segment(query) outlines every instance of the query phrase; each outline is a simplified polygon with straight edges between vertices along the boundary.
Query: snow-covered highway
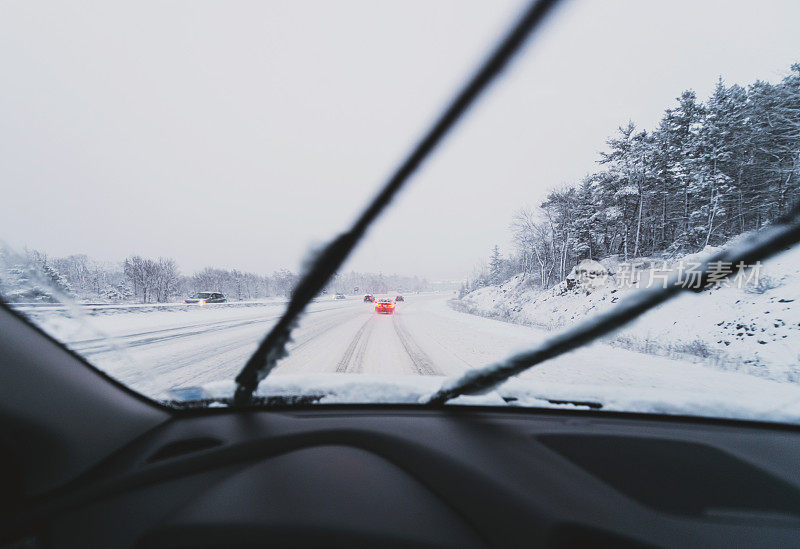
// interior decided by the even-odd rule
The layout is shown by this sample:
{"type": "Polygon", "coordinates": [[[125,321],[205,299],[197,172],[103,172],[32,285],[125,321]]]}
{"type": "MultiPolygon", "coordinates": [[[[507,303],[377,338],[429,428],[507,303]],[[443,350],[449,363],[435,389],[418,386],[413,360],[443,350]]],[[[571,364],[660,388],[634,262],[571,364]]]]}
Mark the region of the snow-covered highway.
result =
{"type": "MultiPolygon", "coordinates": [[[[449,295],[408,295],[392,315],[379,315],[358,297],[339,300],[320,299],[312,303],[295,333],[289,354],[270,375],[268,383],[304,383],[312,378],[329,380],[371,380],[390,385],[404,379],[419,387],[435,389],[442,379],[501,359],[515,351],[535,345],[550,334],[541,330],[458,312],[448,306],[449,295]]],[[[41,322],[74,350],[112,376],[146,395],[162,399],[176,389],[215,385],[225,391],[254,349],[283,311],[283,301],[245,305],[238,304],[148,309],[134,308],[88,315],[79,323],[50,315],[41,322]]],[[[515,400],[599,402],[607,409],[680,411],[686,409],[717,415],[721,407],[728,414],[756,417],[780,413],[800,417],[800,386],[691,362],[669,359],[597,343],[531,369],[506,386],[515,386],[515,400]]],[[[361,394],[362,401],[372,401],[372,395],[361,394]]]]}
{"type": "MultiPolygon", "coordinates": [[[[192,310],[154,311],[145,314],[130,312],[89,317],[88,321],[112,341],[102,336],[70,339],[69,346],[125,383],[147,392],[233,378],[281,313],[280,304],[267,304],[261,307],[234,307],[223,305],[196,307],[192,310]]],[[[432,304],[444,301],[438,296],[413,296],[409,302],[399,304],[395,315],[377,315],[370,304],[353,297],[340,301],[319,300],[311,304],[289,347],[291,355],[281,362],[275,373],[374,373],[440,375],[464,370],[464,363],[437,366],[418,342],[419,337],[414,327],[432,304]]]]}

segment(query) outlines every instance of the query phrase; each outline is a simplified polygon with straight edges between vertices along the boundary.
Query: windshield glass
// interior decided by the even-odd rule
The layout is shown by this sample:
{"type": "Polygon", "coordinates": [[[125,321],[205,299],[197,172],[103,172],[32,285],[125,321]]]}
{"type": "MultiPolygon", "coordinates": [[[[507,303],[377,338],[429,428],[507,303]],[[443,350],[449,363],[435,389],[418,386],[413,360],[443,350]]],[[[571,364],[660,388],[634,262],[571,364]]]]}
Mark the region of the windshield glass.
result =
{"type": "MultiPolygon", "coordinates": [[[[632,1],[611,3],[565,2],[437,148],[347,259],[318,290],[288,337],[286,352],[253,393],[282,404],[418,404],[466,372],[499,362],[674,280],[703,293],[684,292],[615,332],[534,367],[478,395],[457,396],[447,404],[673,414],[800,423],[800,248],[751,264],[719,264],[712,285],[702,272],[705,258],[770,230],[800,199],[800,6],[791,0],[763,5],[690,1],[647,3],[632,1]]],[[[0,63],[6,76],[0,90],[0,182],[0,295],[3,301],[98,368],[139,393],[175,406],[229,405],[239,373],[280,319],[299,283],[332,238],[348,227],[525,6],[521,1],[379,4],[351,1],[228,7],[209,2],[176,2],[163,5],[116,4],[90,10],[16,2],[4,3],[0,26],[0,63]]]]}

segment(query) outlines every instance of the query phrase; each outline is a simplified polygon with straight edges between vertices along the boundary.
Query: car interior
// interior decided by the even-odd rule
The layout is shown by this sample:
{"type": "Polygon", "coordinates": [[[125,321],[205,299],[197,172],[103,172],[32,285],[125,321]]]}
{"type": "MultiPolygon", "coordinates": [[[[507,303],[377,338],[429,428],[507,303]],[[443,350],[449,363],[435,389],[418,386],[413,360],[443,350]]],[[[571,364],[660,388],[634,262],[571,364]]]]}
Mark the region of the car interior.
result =
{"type": "MultiPolygon", "coordinates": [[[[106,548],[405,547],[800,547],[800,429],[797,425],[673,415],[612,412],[568,405],[555,409],[448,404],[452,395],[420,405],[325,405],[259,401],[251,398],[275,341],[266,338],[262,355],[254,355],[252,372],[243,371],[234,405],[181,409],[145,398],[100,371],[0,301],[0,548],[106,548]]],[[[554,2],[536,1],[454,103],[461,113],[539,23],[554,2]]],[[[315,264],[293,299],[310,302],[364,232],[359,229],[334,242],[315,264]]],[[[400,170],[395,191],[436,142],[423,140],[420,155],[400,170]]],[[[458,117],[445,115],[431,132],[439,140],[458,117]]],[[[588,340],[585,333],[574,344],[588,340]]]]}

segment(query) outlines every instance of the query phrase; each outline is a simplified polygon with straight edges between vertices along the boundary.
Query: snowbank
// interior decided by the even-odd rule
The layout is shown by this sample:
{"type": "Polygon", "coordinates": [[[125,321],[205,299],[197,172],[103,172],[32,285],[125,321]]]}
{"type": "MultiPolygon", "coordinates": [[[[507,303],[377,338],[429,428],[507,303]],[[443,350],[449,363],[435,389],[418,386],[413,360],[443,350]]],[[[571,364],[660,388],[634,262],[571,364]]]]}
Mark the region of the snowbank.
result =
{"type": "MultiPolygon", "coordinates": [[[[735,370],[780,381],[800,382],[800,307],[796,306],[800,299],[800,249],[793,249],[764,263],[758,271],[742,274],[729,285],[697,295],[687,293],[657,308],[607,339],[607,343],[647,353],[702,362],[722,369],[735,370]]],[[[650,269],[656,267],[655,284],[659,281],[658,273],[690,264],[713,249],[707,249],[701,254],[692,254],[672,263],[645,259],[633,280],[622,276],[620,265],[607,261],[602,261],[612,274],[604,285],[593,289],[570,289],[563,283],[545,291],[532,289],[524,276],[518,275],[500,285],[482,288],[450,303],[456,310],[550,330],[566,327],[611,307],[626,295],[651,282],[650,269]]]]}

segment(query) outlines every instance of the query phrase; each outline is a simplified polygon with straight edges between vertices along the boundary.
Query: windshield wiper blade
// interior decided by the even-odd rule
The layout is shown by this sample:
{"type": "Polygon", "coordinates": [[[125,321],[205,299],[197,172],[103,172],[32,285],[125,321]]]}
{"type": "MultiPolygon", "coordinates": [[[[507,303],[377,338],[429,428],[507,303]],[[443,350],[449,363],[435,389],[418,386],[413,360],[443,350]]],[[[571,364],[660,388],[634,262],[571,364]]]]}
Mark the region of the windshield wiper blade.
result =
{"type": "Polygon", "coordinates": [[[249,404],[258,385],[276,365],[279,360],[288,354],[286,347],[291,338],[291,333],[308,303],[321,291],[347,258],[370,226],[385,209],[411,176],[477,98],[498,75],[558,0],[538,0],[533,2],[491,55],[468,82],[440,117],[411,152],[349,230],[328,244],[316,258],[298,284],[283,315],[261,343],[236,378],[237,385],[234,396],[234,406],[245,406],[249,404]]]}
{"type": "Polygon", "coordinates": [[[673,276],[665,286],[641,290],[621,301],[612,309],[544,341],[541,345],[531,350],[515,354],[500,362],[466,372],[461,376],[445,382],[440,389],[427,400],[427,404],[440,405],[460,395],[483,393],[530,368],[582,346],[614,331],[631,322],[646,312],[671,299],[683,291],[698,293],[714,286],[711,281],[718,282],[739,271],[722,266],[753,265],[800,242],[800,201],[785,215],[772,225],[751,236],[741,243],[726,249],[708,258],[701,266],[701,283],[695,288],[686,285],[679,279],[680,273],[673,276]]]}

